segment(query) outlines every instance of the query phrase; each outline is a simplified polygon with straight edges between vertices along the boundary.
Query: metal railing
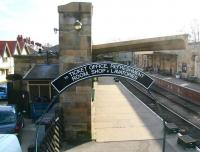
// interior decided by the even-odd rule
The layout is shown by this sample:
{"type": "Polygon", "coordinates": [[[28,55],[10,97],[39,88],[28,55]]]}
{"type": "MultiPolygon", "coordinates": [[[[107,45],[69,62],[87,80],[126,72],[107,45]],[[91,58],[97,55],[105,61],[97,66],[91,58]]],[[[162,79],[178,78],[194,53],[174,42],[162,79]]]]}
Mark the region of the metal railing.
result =
{"type": "Polygon", "coordinates": [[[61,107],[58,106],[57,101],[57,97],[59,96],[55,96],[47,108],[44,113],[36,122],[36,135],[34,144],[30,145],[28,149],[28,152],[59,152],[61,148],[61,143],[64,136],[63,116],[63,112],[61,107]]]}
{"type": "Polygon", "coordinates": [[[57,111],[55,117],[51,120],[50,124],[47,125],[45,129],[46,130],[45,135],[41,142],[38,145],[38,152],[60,152],[62,139],[63,135],[64,135],[63,130],[63,120],[62,111],[61,113],[60,109],[58,113],[57,111]]]}

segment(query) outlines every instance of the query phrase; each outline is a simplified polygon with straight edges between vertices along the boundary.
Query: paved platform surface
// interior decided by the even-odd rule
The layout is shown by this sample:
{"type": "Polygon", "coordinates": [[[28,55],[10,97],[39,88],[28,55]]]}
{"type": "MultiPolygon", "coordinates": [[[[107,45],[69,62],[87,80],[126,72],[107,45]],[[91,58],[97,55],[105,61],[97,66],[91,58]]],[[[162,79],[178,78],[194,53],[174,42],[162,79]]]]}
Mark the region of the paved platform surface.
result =
{"type": "MultiPolygon", "coordinates": [[[[67,152],[161,152],[162,150],[163,133],[162,126],[162,120],[142,103],[124,87],[119,83],[114,82],[112,78],[99,78],[99,82],[95,84],[95,100],[92,105],[92,132],[94,141],[89,142],[81,144],[77,146],[72,147],[68,146],[68,149],[64,150],[67,152]]],[[[196,152],[196,149],[184,149],[176,143],[177,139],[177,135],[175,134],[173,135],[168,135],[166,141],[166,145],[165,152],[196,152]]]]}
{"type": "Polygon", "coordinates": [[[183,79],[179,79],[171,76],[164,76],[157,74],[151,74],[151,75],[162,79],[178,85],[184,87],[194,90],[198,92],[200,92],[200,84],[196,83],[192,83],[184,80],[183,79]]]}
{"type": "Polygon", "coordinates": [[[94,138],[97,142],[120,141],[135,140],[139,140],[162,139],[162,123],[160,119],[153,113],[142,104],[136,97],[129,93],[129,91],[119,83],[114,82],[112,78],[100,78],[98,83],[95,84],[95,93],[96,91],[94,105],[95,108],[93,124],[94,130],[94,138]]]}

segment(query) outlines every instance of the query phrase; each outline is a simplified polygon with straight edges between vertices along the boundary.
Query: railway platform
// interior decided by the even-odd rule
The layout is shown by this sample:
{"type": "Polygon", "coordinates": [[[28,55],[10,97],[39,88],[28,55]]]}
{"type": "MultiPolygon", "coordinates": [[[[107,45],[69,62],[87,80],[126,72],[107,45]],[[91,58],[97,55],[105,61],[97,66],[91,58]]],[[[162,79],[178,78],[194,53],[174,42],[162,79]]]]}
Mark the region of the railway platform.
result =
{"type": "Polygon", "coordinates": [[[196,83],[192,83],[188,81],[182,80],[184,79],[180,79],[170,76],[165,76],[158,74],[151,74],[151,77],[155,80],[155,84],[171,92],[172,92],[177,95],[189,101],[190,101],[195,104],[200,105],[200,84],[196,83]]]}
{"type": "MultiPolygon", "coordinates": [[[[147,107],[134,95],[119,82],[114,82],[113,78],[102,77],[96,82],[94,86],[95,90],[95,96],[94,100],[92,104],[92,135],[93,141],[84,143],[78,146],[73,147],[67,150],[69,152],[112,152],[110,151],[119,152],[158,152],[162,152],[163,134],[163,124],[162,119],[147,107]]],[[[195,152],[198,150],[194,149],[185,149],[177,144],[177,134],[171,134],[166,136],[166,143],[165,152],[182,152],[186,151],[195,152]]]]}
{"type": "Polygon", "coordinates": [[[200,93],[200,84],[196,83],[193,83],[188,81],[182,80],[184,79],[177,78],[170,76],[165,76],[158,74],[150,74],[154,77],[156,77],[164,80],[178,85],[182,87],[184,87],[190,89],[191,89],[200,93]]]}

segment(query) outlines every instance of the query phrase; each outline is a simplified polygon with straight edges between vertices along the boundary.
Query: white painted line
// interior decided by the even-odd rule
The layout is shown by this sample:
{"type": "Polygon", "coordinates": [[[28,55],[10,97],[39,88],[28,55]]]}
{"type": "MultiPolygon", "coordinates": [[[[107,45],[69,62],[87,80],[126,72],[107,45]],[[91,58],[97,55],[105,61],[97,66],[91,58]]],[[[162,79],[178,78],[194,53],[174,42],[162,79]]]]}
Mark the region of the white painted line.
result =
{"type": "Polygon", "coordinates": [[[126,88],[120,81],[120,83],[127,91],[128,90],[128,92],[133,96],[141,103],[148,109],[157,117],[162,121],[163,121],[163,119],[151,109],[146,105],[138,98],[129,90],[128,89],[129,88],[126,88]]]}

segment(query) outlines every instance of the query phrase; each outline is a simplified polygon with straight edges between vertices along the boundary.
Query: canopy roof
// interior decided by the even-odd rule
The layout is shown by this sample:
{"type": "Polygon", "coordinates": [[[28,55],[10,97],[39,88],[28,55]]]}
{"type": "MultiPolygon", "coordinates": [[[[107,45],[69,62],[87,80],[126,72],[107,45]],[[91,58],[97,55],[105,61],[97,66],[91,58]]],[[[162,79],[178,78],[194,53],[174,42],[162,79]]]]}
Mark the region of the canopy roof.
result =
{"type": "Polygon", "coordinates": [[[30,70],[26,75],[25,75],[23,79],[26,80],[52,80],[56,78],[59,74],[59,65],[57,64],[37,64],[31,69],[30,70]]]}
{"type": "Polygon", "coordinates": [[[187,46],[187,35],[176,35],[172,36],[169,36],[152,38],[135,40],[118,42],[110,43],[95,45],[92,46],[92,52],[93,56],[95,56],[99,54],[113,52],[134,51],[132,52],[145,51],[153,51],[172,50],[182,50],[186,48],[187,46]]]}

